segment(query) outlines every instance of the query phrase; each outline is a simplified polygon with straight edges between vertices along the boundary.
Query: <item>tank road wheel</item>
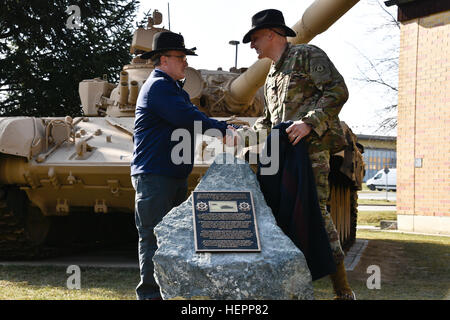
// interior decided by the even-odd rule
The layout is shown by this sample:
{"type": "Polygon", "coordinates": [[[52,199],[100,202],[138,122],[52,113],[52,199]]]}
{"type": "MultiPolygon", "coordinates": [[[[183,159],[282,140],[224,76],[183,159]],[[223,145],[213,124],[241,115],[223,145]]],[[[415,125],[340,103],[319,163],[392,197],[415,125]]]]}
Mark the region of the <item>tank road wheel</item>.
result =
{"type": "Polygon", "coordinates": [[[50,221],[47,217],[43,216],[39,209],[31,206],[25,192],[21,190],[17,187],[11,186],[2,189],[0,203],[0,259],[15,259],[34,258],[42,255],[41,248],[46,239],[50,226],[50,221]]]}

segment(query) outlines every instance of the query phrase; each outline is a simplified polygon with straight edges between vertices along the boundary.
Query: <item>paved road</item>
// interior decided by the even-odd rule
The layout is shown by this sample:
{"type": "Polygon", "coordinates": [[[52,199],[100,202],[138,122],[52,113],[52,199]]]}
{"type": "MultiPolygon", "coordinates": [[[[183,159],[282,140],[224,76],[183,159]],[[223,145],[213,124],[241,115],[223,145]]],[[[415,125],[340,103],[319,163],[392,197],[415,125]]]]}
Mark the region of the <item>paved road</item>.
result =
{"type": "Polygon", "coordinates": [[[386,193],[386,191],[359,191],[358,194],[359,199],[365,199],[382,200],[386,200],[386,196],[388,201],[396,201],[396,192],[390,191],[386,193]]]}
{"type": "Polygon", "coordinates": [[[388,191],[390,192],[382,191],[358,191],[358,199],[379,200],[385,200],[392,201],[393,205],[358,205],[358,211],[396,211],[396,204],[395,206],[396,198],[396,192],[388,191]]]}

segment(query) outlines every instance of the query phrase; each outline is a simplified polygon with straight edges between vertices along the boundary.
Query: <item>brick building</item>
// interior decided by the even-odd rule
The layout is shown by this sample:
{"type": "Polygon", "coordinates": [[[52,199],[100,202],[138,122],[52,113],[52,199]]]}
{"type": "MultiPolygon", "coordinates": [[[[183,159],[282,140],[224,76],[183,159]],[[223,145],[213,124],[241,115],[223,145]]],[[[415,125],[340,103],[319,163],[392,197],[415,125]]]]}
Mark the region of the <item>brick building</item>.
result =
{"type": "Polygon", "coordinates": [[[384,2],[387,6],[398,5],[398,20],[401,24],[399,70],[398,117],[397,140],[397,201],[398,229],[421,232],[450,234],[450,0],[392,0],[384,2]]]}

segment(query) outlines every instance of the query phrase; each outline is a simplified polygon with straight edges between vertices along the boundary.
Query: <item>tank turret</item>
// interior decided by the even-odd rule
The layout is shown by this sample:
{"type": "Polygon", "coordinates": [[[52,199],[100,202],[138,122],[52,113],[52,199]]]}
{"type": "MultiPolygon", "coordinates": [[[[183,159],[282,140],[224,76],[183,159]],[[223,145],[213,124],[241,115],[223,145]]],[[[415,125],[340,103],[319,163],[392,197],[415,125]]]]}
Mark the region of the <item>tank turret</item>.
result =
{"type": "MultiPolygon", "coordinates": [[[[102,77],[82,81],[79,85],[79,91],[83,115],[75,118],[22,117],[0,118],[0,258],[28,258],[58,253],[57,247],[62,244],[77,248],[86,244],[135,240],[136,234],[134,223],[134,192],[130,178],[130,162],[133,150],[134,111],[139,90],[153,69],[153,65],[149,61],[138,58],[140,53],[151,50],[153,35],[166,29],[156,27],[162,22],[162,15],[156,10],[149,20],[146,28],[138,28],[134,34],[130,50],[136,57],[121,70],[119,83],[110,83],[102,77]]],[[[238,116],[240,121],[253,124],[264,109],[262,88],[269,66],[268,60],[260,60],[247,69],[234,72],[188,69],[186,75],[185,88],[194,103],[204,112],[210,116],[222,119],[238,116]]],[[[360,185],[359,176],[362,158],[355,143],[356,139],[348,127],[347,132],[349,146],[337,159],[334,166],[339,174],[335,180],[335,194],[343,194],[346,201],[331,199],[330,205],[337,216],[356,210],[354,196],[360,185]]],[[[317,34],[325,30],[357,2],[356,0],[316,0],[306,11],[302,18],[293,28],[299,33],[295,39],[289,39],[295,43],[308,42],[317,34]]],[[[206,171],[214,154],[214,148],[209,148],[206,137],[195,156],[194,170],[189,178],[191,191],[206,171]]],[[[347,218],[342,228],[337,224],[345,239],[355,227],[349,227],[347,218]]]]}
{"type": "MultiPolygon", "coordinates": [[[[130,64],[124,66],[120,74],[120,79],[118,84],[109,83],[106,79],[95,78],[82,81],[79,85],[79,93],[84,115],[89,116],[104,116],[108,115],[114,117],[133,117],[138,93],[140,88],[154,68],[149,61],[134,57],[130,64]]],[[[159,11],[155,10],[152,16],[148,18],[148,23],[146,28],[139,28],[134,32],[130,50],[130,54],[137,54],[151,50],[153,37],[157,32],[168,31],[167,29],[155,27],[162,22],[162,15],[159,11]]]]}

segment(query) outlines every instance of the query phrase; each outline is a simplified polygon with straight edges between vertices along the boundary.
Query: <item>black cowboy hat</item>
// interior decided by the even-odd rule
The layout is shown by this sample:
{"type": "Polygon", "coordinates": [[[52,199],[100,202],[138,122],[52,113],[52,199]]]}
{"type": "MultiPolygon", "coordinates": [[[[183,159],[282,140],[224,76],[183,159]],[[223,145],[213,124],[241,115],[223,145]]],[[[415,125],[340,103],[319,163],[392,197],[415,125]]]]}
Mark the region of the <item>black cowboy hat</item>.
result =
{"type": "Polygon", "coordinates": [[[259,12],[255,14],[252,18],[252,29],[245,35],[243,39],[243,43],[247,43],[251,41],[251,34],[257,30],[261,29],[277,27],[278,28],[282,28],[285,32],[285,36],[296,37],[296,32],[290,28],[286,26],[282,12],[278,10],[274,9],[268,9],[259,12]]]}
{"type": "Polygon", "coordinates": [[[154,39],[153,37],[152,51],[146,52],[141,55],[140,58],[145,59],[150,59],[154,55],[161,52],[172,50],[183,51],[187,55],[192,55],[197,56],[194,51],[197,48],[185,49],[184,39],[182,35],[178,34],[168,31],[163,31],[165,32],[160,32],[155,34],[154,39]]]}

